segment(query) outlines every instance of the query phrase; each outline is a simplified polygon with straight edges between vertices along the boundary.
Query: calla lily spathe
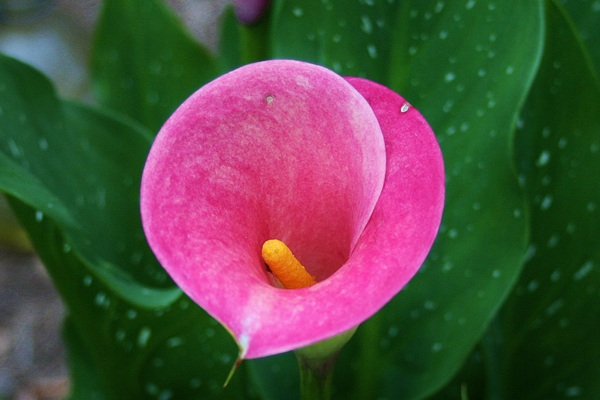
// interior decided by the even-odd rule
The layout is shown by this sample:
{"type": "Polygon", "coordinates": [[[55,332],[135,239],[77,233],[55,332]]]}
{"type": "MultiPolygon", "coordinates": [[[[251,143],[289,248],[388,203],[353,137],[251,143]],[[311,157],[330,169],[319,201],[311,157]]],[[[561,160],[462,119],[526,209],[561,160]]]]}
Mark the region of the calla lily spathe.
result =
{"type": "Polygon", "coordinates": [[[437,234],[444,201],[444,176],[442,156],[433,133],[421,114],[396,93],[369,80],[342,77],[322,67],[298,61],[274,60],[247,65],[229,73],[202,87],[179,107],[162,128],[153,145],[144,170],[141,195],[141,213],[147,238],[159,261],[183,291],[230,331],[240,346],[242,359],[262,357],[303,347],[351,329],[373,315],[410,280],[422,264],[437,234]],[[274,238],[285,242],[318,283],[302,289],[284,289],[273,286],[260,252],[264,241],[274,238]]]}

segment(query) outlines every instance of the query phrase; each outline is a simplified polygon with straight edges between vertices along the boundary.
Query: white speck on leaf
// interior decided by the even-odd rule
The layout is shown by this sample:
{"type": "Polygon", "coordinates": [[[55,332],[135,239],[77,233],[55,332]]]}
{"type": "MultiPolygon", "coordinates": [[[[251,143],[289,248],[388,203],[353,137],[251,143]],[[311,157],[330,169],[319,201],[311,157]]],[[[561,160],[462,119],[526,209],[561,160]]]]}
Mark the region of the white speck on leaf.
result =
{"type": "Polygon", "coordinates": [[[444,77],[444,80],[447,82],[452,82],[456,77],[456,75],[452,72],[447,72],[444,77]]]}
{"type": "Polygon", "coordinates": [[[549,151],[545,150],[543,150],[536,161],[536,165],[539,167],[543,167],[543,166],[547,165],[550,159],[550,155],[549,151]]]}
{"type": "Polygon", "coordinates": [[[587,261],[577,270],[573,276],[573,280],[575,281],[579,281],[589,275],[589,274],[594,268],[594,263],[591,261],[587,261]]]}
{"type": "Polygon", "coordinates": [[[367,46],[367,50],[370,57],[374,59],[377,58],[377,54],[378,55],[376,46],[374,44],[370,44],[367,46]]]}
{"type": "Polygon", "coordinates": [[[542,200],[540,205],[540,209],[544,211],[548,210],[551,206],[553,201],[553,196],[549,194],[547,194],[542,200]]]}
{"type": "Polygon", "coordinates": [[[141,328],[137,338],[137,343],[139,347],[145,347],[148,343],[151,336],[151,329],[148,327],[145,327],[141,328]]]}

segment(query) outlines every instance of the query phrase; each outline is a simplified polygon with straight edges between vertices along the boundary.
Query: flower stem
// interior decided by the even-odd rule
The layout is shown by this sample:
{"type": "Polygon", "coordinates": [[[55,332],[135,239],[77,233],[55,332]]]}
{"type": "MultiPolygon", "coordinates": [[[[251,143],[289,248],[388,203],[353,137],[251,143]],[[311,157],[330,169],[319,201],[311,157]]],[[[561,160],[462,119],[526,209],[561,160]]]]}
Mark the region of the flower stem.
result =
{"type": "Polygon", "coordinates": [[[269,57],[269,43],[270,13],[268,10],[257,23],[250,25],[239,25],[240,32],[242,53],[241,56],[243,64],[247,64],[268,59],[269,57]]]}
{"type": "Polygon", "coordinates": [[[300,400],[327,400],[331,399],[331,390],[334,366],[339,352],[337,352],[326,359],[322,360],[316,360],[304,357],[297,352],[297,356],[300,369],[300,400]]]}
{"type": "Polygon", "coordinates": [[[331,391],[334,366],[340,351],[356,331],[356,327],[330,338],[295,351],[299,365],[301,382],[300,387],[301,400],[329,400],[331,397],[331,391]]]}

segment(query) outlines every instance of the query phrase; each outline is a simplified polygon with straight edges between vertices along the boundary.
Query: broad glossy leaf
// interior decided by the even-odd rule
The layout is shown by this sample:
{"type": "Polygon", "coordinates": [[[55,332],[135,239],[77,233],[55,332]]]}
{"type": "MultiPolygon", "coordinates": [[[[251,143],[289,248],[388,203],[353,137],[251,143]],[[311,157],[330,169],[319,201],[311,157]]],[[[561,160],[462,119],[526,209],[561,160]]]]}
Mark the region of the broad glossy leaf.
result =
{"type": "Polygon", "coordinates": [[[74,378],[84,380],[74,383],[76,400],[90,394],[89,387],[82,388],[94,375],[92,392],[107,399],[145,399],[168,398],[178,399],[211,398],[241,398],[245,392],[244,370],[239,372],[240,376],[224,392],[222,385],[237,355],[237,349],[227,332],[185,296],[167,307],[150,309],[138,307],[124,300],[90,272],[88,267],[78,256],[72,245],[64,237],[49,218],[38,222],[35,210],[13,199],[13,206],[20,220],[29,233],[32,241],[68,308],[70,316],[67,339],[75,341],[69,344],[69,349],[78,352],[70,356],[73,368],[88,368],[88,371],[75,371],[74,378]]]}
{"type": "MultiPolygon", "coordinates": [[[[87,353],[73,355],[75,369],[90,366],[93,370],[74,374],[75,379],[87,380],[91,374],[98,374],[94,385],[107,399],[182,398],[222,398],[223,392],[221,386],[238,351],[227,332],[173,287],[154,259],[144,240],[139,219],[139,178],[150,142],[150,135],[144,130],[121,119],[76,104],[60,102],[55,96],[49,83],[35,70],[10,58],[0,57],[0,85],[3,91],[0,101],[4,121],[21,121],[20,124],[0,125],[0,153],[6,169],[0,170],[0,190],[10,189],[11,202],[68,308],[70,317],[71,349],[87,353]],[[61,203],[77,225],[66,224],[56,211],[61,203]],[[49,197],[58,199],[46,214],[35,208],[49,197]],[[26,184],[14,183],[13,179],[26,179],[26,184]],[[40,191],[31,190],[39,181],[40,191]]],[[[239,397],[245,380],[232,382],[224,396],[239,397]]],[[[75,383],[76,391],[84,383],[75,383]]]]}
{"type": "Polygon", "coordinates": [[[242,65],[242,52],[241,35],[240,30],[243,28],[240,26],[232,6],[229,6],[224,10],[220,26],[219,45],[219,62],[222,70],[226,72],[234,69],[242,65]]]}
{"type": "Polygon", "coordinates": [[[167,118],[184,99],[201,86],[218,75],[216,64],[209,52],[186,32],[182,24],[173,13],[161,0],[106,0],[99,19],[92,59],[93,86],[98,97],[102,103],[135,119],[156,133],[167,118]]]}
{"type": "Polygon", "coordinates": [[[442,229],[428,262],[414,280],[390,304],[358,330],[353,340],[343,351],[338,366],[338,395],[348,398],[417,398],[432,393],[451,378],[464,361],[516,280],[527,248],[527,223],[524,214],[524,197],[518,185],[511,159],[510,140],[519,112],[538,66],[542,45],[542,5],[541,1],[512,3],[488,1],[439,2],[346,2],[329,0],[325,2],[278,2],[272,32],[278,43],[273,46],[275,57],[293,57],[324,64],[344,74],[359,74],[392,86],[425,115],[438,135],[447,168],[447,201],[442,229]],[[352,387],[343,384],[347,381],[357,382],[352,387]]]}
{"type": "Polygon", "coordinates": [[[545,52],[540,71],[528,100],[517,135],[516,152],[520,172],[531,202],[532,257],[527,264],[514,292],[504,306],[493,336],[496,340],[496,357],[500,363],[496,372],[503,398],[535,399],[600,398],[600,346],[597,335],[600,324],[600,215],[600,94],[600,86],[586,61],[586,56],[574,30],[561,9],[548,2],[547,18],[548,24],[545,52]]]}
{"type": "Polygon", "coordinates": [[[595,67],[595,74],[600,73],[600,47],[598,43],[600,39],[600,1],[596,0],[559,0],[558,3],[562,4],[570,15],[576,26],[580,36],[586,46],[592,61],[595,67]]]}
{"type": "Polygon", "coordinates": [[[84,345],[69,317],[64,320],[62,336],[67,349],[69,370],[70,370],[70,386],[69,400],[108,400],[107,396],[102,387],[101,379],[101,375],[91,359],[91,356],[84,345]]]}
{"type": "Polygon", "coordinates": [[[272,46],[274,58],[290,58],[313,62],[326,66],[343,75],[366,77],[382,83],[386,81],[388,69],[392,67],[389,62],[393,48],[401,44],[407,31],[402,25],[396,25],[401,15],[401,9],[407,6],[408,2],[402,5],[397,1],[353,1],[329,0],[320,2],[308,1],[284,1],[274,2],[275,14],[273,20],[273,39],[272,46]],[[399,40],[395,40],[397,33],[399,40]]]}
{"type": "Polygon", "coordinates": [[[100,266],[103,262],[115,265],[142,282],[158,286],[171,285],[165,274],[155,260],[145,241],[139,215],[139,182],[142,168],[150,143],[150,134],[138,126],[130,125],[107,114],[94,112],[87,108],[58,101],[49,82],[35,70],[3,55],[0,59],[0,84],[4,88],[0,103],[3,112],[0,151],[6,167],[2,173],[7,184],[5,190],[38,209],[36,214],[39,221],[48,216],[58,223],[82,257],[91,263],[100,266]],[[23,179],[23,183],[15,182],[13,178],[23,179]],[[38,191],[32,188],[41,183],[38,191]],[[30,189],[18,188],[26,184],[30,189]],[[14,176],[15,169],[20,176],[14,176]]]}

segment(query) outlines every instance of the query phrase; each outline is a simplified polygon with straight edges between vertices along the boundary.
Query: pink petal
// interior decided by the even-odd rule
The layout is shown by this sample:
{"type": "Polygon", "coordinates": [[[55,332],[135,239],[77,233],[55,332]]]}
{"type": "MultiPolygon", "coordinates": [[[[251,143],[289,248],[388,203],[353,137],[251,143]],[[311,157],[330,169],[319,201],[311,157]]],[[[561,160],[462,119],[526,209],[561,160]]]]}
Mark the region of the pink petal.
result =
{"type": "Polygon", "coordinates": [[[188,99],[165,124],[152,147],[143,175],[141,209],[147,238],[157,257],[178,285],[196,302],[231,331],[240,345],[243,357],[254,358],[279,353],[306,345],[341,332],[359,323],[377,310],[369,309],[353,315],[356,305],[372,301],[348,290],[360,287],[366,265],[340,269],[361,236],[379,198],[385,175],[386,151],[378,122],[366,100],[344,79],[324,68],[296,61],[278,60],[249,65],[223,76],[202,88],[188,99]],[[262,243],[271,237],[283,240],[316,278],[322,282],[310,288],[294,290],[277,289],[269,284],[260,254],[262,243]]]}
{"type": "Polygon", "coordinates": [[[257,21],[264,13],[270,2],[270,0],[233,0],[233,3],[236,15],[240,22],[244,24],[251,24],[257,21]]]}

